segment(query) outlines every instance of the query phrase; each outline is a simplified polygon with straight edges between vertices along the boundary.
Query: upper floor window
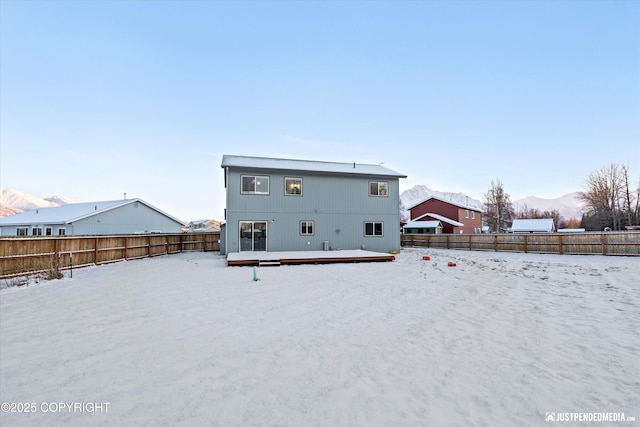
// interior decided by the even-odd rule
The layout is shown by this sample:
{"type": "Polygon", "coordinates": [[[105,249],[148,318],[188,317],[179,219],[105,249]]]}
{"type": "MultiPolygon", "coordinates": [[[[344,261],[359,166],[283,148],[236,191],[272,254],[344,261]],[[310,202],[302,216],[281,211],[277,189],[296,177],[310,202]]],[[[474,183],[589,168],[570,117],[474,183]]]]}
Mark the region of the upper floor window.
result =
{"type": "Polygon", "coordinates": [[[469,218],[469,210],[465,210],[465,218],[469,218]]]}
{"type": "Polygon", "coordinates": [[[241,194],[269,194],[269,176],[264,176],[242,175],[241,178],[242,185],[241,194]]]}
{"type": "Polygon", "coordinates": [[[471,211],[471,218],[474,219],[475,219],[475,212],[473,211],[471,211]]]}
{"type": "Polygon", "coordinates": [[[298,178],[286,177],[285,180],[285,195],[302,195],[302,178],[298,178]]]}
{"type": "Polygon", "coordinates": [[[382,196],[384,197],[388,196],[388,182],[386,181],[370,181],[369,184],[369,195],[372,196],[382,196]]]}

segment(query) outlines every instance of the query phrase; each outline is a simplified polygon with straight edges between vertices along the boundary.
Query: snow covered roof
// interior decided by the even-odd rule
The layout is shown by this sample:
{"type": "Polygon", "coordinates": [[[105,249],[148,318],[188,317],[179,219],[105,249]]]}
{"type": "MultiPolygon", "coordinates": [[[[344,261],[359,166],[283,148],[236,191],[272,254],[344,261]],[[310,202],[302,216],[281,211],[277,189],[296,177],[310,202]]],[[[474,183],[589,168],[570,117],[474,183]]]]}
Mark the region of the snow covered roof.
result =
{"type": "Polygon", "coordinates": [[[550,232],[554,230],[553,218],[544,218],[542,219],[514,219],[511,228],[511,232],[550,232]]]}
{"type": "Polygon", "coordinates": [[[221,168],[240,168],[281,170],[330,173],[382,176],[405,178],[407,176],[379,165],[355,163],[346,163],[304,160],[242,156],[231,155],[224,155],[222,161],[221,168]]]}
{"type": "Polygon", "coordinates": [[[433,199],[441,201],[461,208],[471,210],[478,212],[482,212],[480,209],[467,205],[453,201],[444,199],[436,196],[430,196],[417,202],[406,208],[408,210],[409,210],[429,200],[433,199]]]}
{"type": "Polygon", "coordinates": [[[186,225],[181,221],[147,203],[140,199],[132,199],[128,200],[123,200],[92,202],[69,204],[57,207],[39,208],[13,215],[4,218],[0,218],[0,226],[8,226],[38,224],[67,224],[132,203],[139,202],[183,225],[186,225]]]}
{"type": "Polygon", "coordinates": [[[440,226],[441,227],[442,226],[440,221],[434,220],[430,220],[432,221],[410,221],[403,227],[406,228],[436,228],[440,226]]]}
{"type": "Polygon", "coordinates": [[[438,214],[432,213],[426,213],[414,219],[413,221],[418,221],[422,219],[422,218],[429,217],[436,219],[449,224],[455,227],[459,227],[464,226],[464,224],[438,214]]]}

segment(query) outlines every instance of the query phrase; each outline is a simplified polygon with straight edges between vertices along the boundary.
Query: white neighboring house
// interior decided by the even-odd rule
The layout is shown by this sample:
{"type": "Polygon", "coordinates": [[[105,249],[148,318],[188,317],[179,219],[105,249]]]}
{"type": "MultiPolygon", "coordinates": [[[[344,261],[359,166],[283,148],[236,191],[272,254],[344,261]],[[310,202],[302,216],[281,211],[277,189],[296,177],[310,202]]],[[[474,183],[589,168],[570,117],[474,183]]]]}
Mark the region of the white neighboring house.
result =
{"type": "Polygon", "coordinates": [[[57,207],[35,209],[25,212],[5,217],[0,219],[0,236],[38,236],[83,235],[135,234],[154,233],[180,233],[185,223],[140,199],[120,200],[69,204],[57,207]]]}
{"type": "Polygon", "coordinates": [[[514,219],[511,228],[511,232],[516,233],[550,233],[555,231],[555,226],[552,218],[543,218],[541,219],[514,219]]]}

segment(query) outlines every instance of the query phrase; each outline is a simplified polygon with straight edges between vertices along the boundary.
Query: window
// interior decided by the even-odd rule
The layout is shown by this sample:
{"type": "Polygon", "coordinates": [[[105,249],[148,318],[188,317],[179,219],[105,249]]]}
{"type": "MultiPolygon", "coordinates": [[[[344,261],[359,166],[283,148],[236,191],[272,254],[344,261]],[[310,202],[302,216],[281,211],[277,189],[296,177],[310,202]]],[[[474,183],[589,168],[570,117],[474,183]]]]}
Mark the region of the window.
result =
{"type": "Polygon", "coordinates": [[[242,194],[269,194],[269,176],[252,176],[244,175],[240,177],[242,186],[241,191],[242,194]]]}
{"type": "Polygon", "coordinates": [[[475,219],[475,211],[471,211],[471,218],[474,219],[475,219]]]}
{"type": "Polygon", "coordinates": [[[302,178],[293,178],[285,177],[285,195],[302,195],[302,178]]]}
{"type": "Polygon", "coordinates": [[[66,235],[66,230],[65,228],[62,228],[58,229],[58,234],[59,236],[63,236],[66,235]]]}
{"type": "Polygon", "coordinates": [[[469,218],[469,210],[465,210],[465,218],[469,218]]]}
{"type": "Polygon", "coordinates": [[[41,236],[42,234],[42,228],[37,227],[33,227],[35,228],[32,228],[32,235],[35,236],[41,236]]]}
{"type": "Polygon", "coordinates": [[[16,235],[19,236],[26,236],[28,233],[28,228],[26,227],[19,227],[21,228],[17,228],[17,232],[16,235]]]}
{"type": "Polygon", "coordinates": [[[314,235],[314,221],[300,221],[300,234],[303,235],[314,235]]]}
{"type": "Polygon", "coordinates": [[[365,236],[383,236],[383,222],[365,222],[364,226],[365,230],[365,236]]]}
{"type": "Polygon", "coordinates": [[[52,235],[52,228],[50,227],[46,227],[45,230],[45,235],[50,236],[52,235]]]}
{"type": "Polygon", "coordinates": [[[384,181],[371,181],[369,184],[369,195],[372,196],[379,196],[384,197],[388,196],[388,182],[384,181]]]}

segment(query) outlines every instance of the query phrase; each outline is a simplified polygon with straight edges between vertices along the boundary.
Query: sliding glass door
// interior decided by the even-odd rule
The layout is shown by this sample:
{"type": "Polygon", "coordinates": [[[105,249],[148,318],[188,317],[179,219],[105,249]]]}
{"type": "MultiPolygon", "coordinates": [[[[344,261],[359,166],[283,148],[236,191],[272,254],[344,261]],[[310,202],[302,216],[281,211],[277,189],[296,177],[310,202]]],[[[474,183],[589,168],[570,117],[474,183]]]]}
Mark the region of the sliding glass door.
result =
{"type": "Polygon", "coordinates": [[[267,223],[264,221],[240,221],[240,251],[266,251],[267,245],[267,223]]]}

